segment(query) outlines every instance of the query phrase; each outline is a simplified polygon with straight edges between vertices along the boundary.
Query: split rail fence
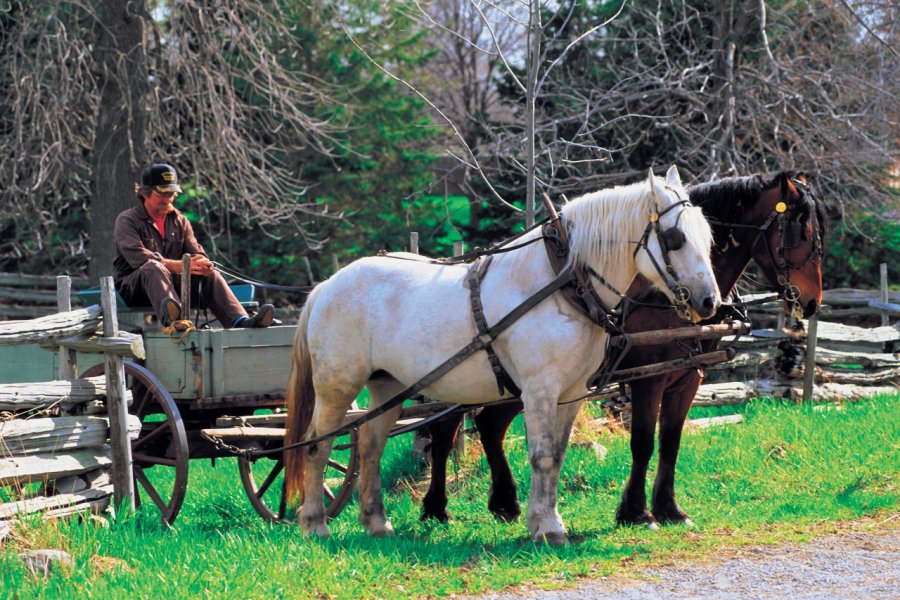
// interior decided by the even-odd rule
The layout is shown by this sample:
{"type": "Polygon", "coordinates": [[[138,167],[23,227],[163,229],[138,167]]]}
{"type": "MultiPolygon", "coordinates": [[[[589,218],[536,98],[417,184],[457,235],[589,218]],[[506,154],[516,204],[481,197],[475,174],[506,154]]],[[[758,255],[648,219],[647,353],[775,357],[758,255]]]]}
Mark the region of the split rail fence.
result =
{"type": "MultiPolygon", "coordinates": [[[[874,312],[874,306],[858,304],[868,296],[858,290],[831,290],[825,292],[823,309],[818,317],[802,321],[800,328],[780,327],[753,330],[750,335],[741,337],[734,345],[739,351],[735,359],[710,368],[708,380],[701,388],[694,402],[694,406],[716,406],[744,403],[758,396],[819,401],[852,400],[880,394],[897,392],[900,381],[900,329],[896,323],[876,326],[855,325],[839,322],[835,318],[859,320],[860,315],[874,312]]],[[[778,305],[761,306],[763,311],[781,310],[778,305]]],[[[750,314],[754,323],[766,316],[750,314]]],[[[891,314],[900,315],[900,305],[891,314]]]]}
{"type": "MultiPolygon", "coordinates": [[[[71,280],[64,276],[57,278],[58,313],[29,320],[0,322],[0,347],[37,343],[48,349],[59,349],[59,379],[48,382],[0,384],[0,533],[4,528],[2,522],[40,511],[47,518],[105,510],[114,499],[116,506],[134,507],[130,441],[138,436],[141,425],[137,417],[128,415],[126,408],[131,399],[124,386],[123,358],[144,358],[142,337],[117,330],[116,308],[111,278],[101,279],[101,305],[71,311],[71,280]],[[76,351],[84,353],[103,353],[105,376],[77,379],[74,361],[76,351]]],[[[45,359],[50,362],[52,354],[48,352],[45,359]]]]}

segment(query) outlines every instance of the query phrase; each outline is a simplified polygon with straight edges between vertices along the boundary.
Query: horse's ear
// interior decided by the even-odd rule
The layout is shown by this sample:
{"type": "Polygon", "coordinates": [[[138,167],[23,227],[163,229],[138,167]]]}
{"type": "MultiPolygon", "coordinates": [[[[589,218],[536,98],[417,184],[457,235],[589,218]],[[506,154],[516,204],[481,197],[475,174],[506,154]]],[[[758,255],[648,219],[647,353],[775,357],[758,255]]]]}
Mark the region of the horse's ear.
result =
{"type": "Polygon", "coordinates": [[[669,186],[674,188],[677,187],[682,187],[682,183],[680,175],[677,166],[673,164],[668,170],[666,174],[666,181],[669,186]]]}
{"type": "Polygon", "coordinates": [[[653,172],[652,168],[648,168],[647,182],[649,183],[650,193],[655,192],[656,184],[656,179],[653,172]]]}
{"type": "Polygon", "coordinates": [[[779,180],[781,196],[782,198],[786,198],[794,196],[799,195],[795,187],[786,173],[783,172],[779,174],[779,180]]]}

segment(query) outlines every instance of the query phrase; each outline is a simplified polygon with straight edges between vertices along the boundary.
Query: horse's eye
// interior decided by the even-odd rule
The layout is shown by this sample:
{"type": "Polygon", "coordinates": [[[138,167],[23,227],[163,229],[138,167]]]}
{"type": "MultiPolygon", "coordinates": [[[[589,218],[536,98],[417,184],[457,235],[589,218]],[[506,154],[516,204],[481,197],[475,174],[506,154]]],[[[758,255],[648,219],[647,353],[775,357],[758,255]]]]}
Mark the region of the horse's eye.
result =
{"type": "Polygon", "coordinates": [[[798,247],[801,239],[802,231],[802,226],[799,220],[787,222],[784,232],[783,245],[785,249],[792,249],[798,247]]]}
{"type": "Polygon", "coordinates": [[[661,235],[661,239],[663,244],[668,251],[676,251],[683,247],[686,238],[684,233],[676,226],[665,231],[661,235]]]}

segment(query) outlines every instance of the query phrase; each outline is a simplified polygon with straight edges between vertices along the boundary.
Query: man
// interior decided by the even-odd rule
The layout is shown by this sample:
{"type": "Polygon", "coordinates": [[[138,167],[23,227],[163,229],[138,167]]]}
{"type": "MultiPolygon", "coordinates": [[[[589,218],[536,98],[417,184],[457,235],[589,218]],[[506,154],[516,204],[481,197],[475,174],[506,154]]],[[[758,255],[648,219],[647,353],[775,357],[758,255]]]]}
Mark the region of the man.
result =
{"type": "Polygon", "coordinates": [[[153,306],[163,327],[180,318],[181,306],[178,300],[182,273],[182,254],[190,253],[191,295],[193,305],[211,310],[225,328],[240,327],[267,327],[273,322],[274,310],[272,304],[263,304],[254,316],[250,317],[233,294],[221,274],[215,270],[204,250],[196,239],[189,221],[173,205],[176,194],[181,192],[176,169],[166,164],[152,164],[143,171],[140,184],[134,184],[140,204],[119,214],[116,220],[114,234],[116,249],[114,265],[114,280],[117,291],[128,306],[153,306]]]}

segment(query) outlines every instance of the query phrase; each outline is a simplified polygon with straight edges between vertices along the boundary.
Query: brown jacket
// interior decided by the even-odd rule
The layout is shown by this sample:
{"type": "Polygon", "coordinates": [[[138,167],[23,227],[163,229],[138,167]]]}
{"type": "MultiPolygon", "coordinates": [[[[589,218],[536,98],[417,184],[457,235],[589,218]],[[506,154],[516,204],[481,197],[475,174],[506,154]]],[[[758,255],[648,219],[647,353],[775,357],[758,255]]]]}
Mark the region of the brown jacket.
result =
{"type": "Polygon", "coordinates": [[[114,235],[116,249],[114,264],[114,282],[118,285],[121,280],[138,269],[149,260],[174,259],[179,260],[184,253],[206,255],[205,251],[196,239],[189,220],[176,209],[167,215],[165,223],[165,240],[161,237],[142,203],[120,213],[116,219],[114,235]]]}

